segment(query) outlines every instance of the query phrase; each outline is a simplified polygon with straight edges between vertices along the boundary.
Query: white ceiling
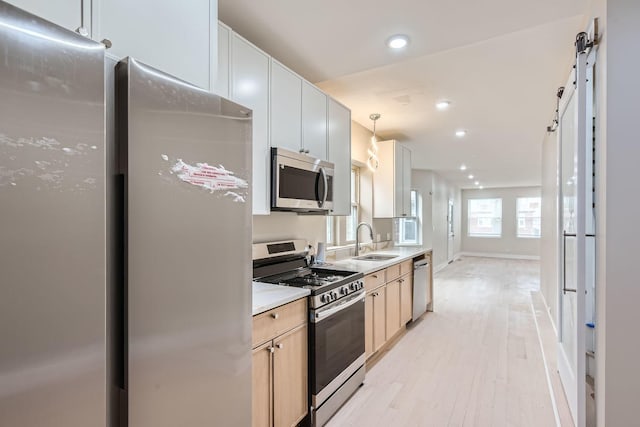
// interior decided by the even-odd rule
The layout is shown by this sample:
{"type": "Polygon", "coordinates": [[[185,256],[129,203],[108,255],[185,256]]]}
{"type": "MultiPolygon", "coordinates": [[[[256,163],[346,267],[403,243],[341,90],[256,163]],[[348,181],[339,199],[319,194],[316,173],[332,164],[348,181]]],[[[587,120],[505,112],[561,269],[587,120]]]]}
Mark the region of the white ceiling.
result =
{"type": "Polygon", "coordinates": [[[433,169],[456,185],[467,189],[474,185],[465,176],[472,172],[485,187],[540,185],[540,157],[544,130],[552,118],[557,87],[565,83],[570,69],[574,37],[585,26],[583,15],[587,0],[448,0],[404,0],[375,4],[361,0],[312,2],[297,0],[274,0],[266,2],[251,0],[218,0],[220,20],[352,109],[352,119],[372,130],[369,113],[378,112],[382,115],[376,126],[379,139],[395,138],[411,147],[413,154],[413,168],[433,169]],[[385,45],[385,39],[396,33],[408,34],[410,45],[401,52],[391,52],[385,45]],[[437,111],[434,104],[439,99],[452,100],[449,111],[437,111]],[[457,139],[453,133],[459,128],[468,129],[468,137],[457,139]],[[462,162],[470,168],[464,174],[457,169],[462,162]]]}

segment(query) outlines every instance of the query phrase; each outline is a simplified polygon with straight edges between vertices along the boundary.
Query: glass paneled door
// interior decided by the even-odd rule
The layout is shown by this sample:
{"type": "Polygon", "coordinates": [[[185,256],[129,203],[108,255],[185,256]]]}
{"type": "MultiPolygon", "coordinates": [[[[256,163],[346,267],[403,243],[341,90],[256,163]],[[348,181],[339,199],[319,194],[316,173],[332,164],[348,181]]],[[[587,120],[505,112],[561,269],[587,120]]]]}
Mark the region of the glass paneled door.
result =
{"type": "MultiPolygon", "coordinates": [[[[558,314],[558,370],[576,427],[585,427],[586,423],[587,334],[592,334],[594,325],[595,290],[595,232],[593,172],[593,66],[595,62],[595,50],[588,49],[577,53],[575,70],[568,83],[561,99],[559,111],[559,216],[560,254],[558,314]]],[[[594,355],[593,346],[590,345],[590,358],[594,355]]]]}

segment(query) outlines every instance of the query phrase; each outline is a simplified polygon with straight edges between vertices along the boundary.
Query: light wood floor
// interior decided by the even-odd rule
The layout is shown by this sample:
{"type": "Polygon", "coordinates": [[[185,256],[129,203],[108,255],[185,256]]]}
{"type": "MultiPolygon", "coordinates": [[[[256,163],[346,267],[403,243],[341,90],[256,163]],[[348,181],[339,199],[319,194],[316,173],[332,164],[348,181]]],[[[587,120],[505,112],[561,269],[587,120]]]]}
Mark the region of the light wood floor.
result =
{"type": "MultiPolygon", "coordinates": [[[[327,425],[331,427],[354,426],[492,426],[523,426],[540,427],[565,425],[567,408],[560,408],[561,418],[556,422],[534,315],[541,322],[547,314],[532,308],[532,292],[535,299],[539,284],[539,263],[534,261],[507,260],[467,257],[448,266],[434,276],[435,312],[429,313],[409,330],[384,357],[369,370],[364,384],[327,425]]],[[[546,318],[546,333],[551,322],[546,318]]]]}

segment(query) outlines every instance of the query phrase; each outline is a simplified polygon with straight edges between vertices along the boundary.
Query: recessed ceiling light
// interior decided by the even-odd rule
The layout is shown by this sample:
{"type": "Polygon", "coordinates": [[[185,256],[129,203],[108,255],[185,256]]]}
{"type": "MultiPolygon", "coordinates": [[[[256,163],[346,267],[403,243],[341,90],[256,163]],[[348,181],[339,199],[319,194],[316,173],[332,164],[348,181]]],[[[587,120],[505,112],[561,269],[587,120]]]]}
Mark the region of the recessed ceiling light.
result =
{"type": "Polygon", "coordinates": [[[450,101],[444,100],[436,103],[436,108],[441,111],[444,110],[448,109],[451,103],[450,101]]]}
{"type": "Polygon", "coordinates": [[[484,189],[484,186],[480,186],[479,189],[482,189],[480,190],[484,189]]]}
{"type": "Polygon", "coordinates": [[[473,179],[474,177],[475,176],[471,174],[469,175],[468,176],[469,179],[473,179]]]}
{"type": "Polygon", "coordinates": [[[467,166],[464,164],[463,164],[460,166],[460,170],[463,171],[467,169],[467,166]]]}
{"type": "Polygon", "coordinates": [[[474,183],[476,186],[479,185],[479,181],[475,181],[474,183]]]}
{"type": "Polygon", "coordinates": [[[467,132],[466,130],[460,129],[455,132],[455,135],[460,138],[466,136],[467,132]]]}
{"type": "Polygon", "coordinates": [[[408,36],[400,34],[399,35],[395,35],[389,38],[387,42],[387,44],[390,48],[395,49],[399,49],[403,48],[407,45],[409,40],[408,36]]]}

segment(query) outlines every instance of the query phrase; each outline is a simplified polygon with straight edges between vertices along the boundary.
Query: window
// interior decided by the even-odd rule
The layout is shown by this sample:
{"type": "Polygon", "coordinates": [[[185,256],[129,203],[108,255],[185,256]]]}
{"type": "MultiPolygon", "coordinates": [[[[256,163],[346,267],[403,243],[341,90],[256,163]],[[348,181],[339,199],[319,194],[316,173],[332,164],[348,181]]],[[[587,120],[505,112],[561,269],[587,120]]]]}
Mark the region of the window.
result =
{"type": "Polygon", "coordinates": [[[359,169],[355,167],[352,167],[351,174],[351,215],[346,217],[345,236],[345,242],[355,242],[356,238],[356,229],[359,222],[359,169]]]}
{"type": "Polygon", "coordinates": [[[326,216],[326,242],[328,246],[331,246],[336,244],[334,235],[335,235],[334,227],[335,221],[334,222],[334,217],[330,215],[326,216]]]}
{"type": "Polygon", "coordinates": [[[351,213],[347,216],[327,216],[326,221],[326,240],[329,245],[338,245],[355,242],[356,238],[356,229],[360,219],[359,198],[359,191],[360,175],[358,167],[352,165],[351,174],[351,213]]]}
{"type": "Polygon", "coordinates": [[[394,223],[396,229],[394,234],[396,243],[400,245],[418,245],[420,241],[419,225],[420,225],[421,202],[420,197],[417,191],[411,189],[410,196],[410,202],[411,208],[410,213],[410,217],[402,218],[397,218],[394,223]]]}
{"type": "Polygon", "coordinates": [[[502,232],[502,198],[492,198],[490,199],[472,199],[468,200],[468,235],[472,237],[500,237],[502,232]]]}
{"type": "Polygon", "coordinates": [[[525,198],[517,198],[517,237],[526,238],[539,238],[541,235],[541,197],[527,197],[525,198]]]}

